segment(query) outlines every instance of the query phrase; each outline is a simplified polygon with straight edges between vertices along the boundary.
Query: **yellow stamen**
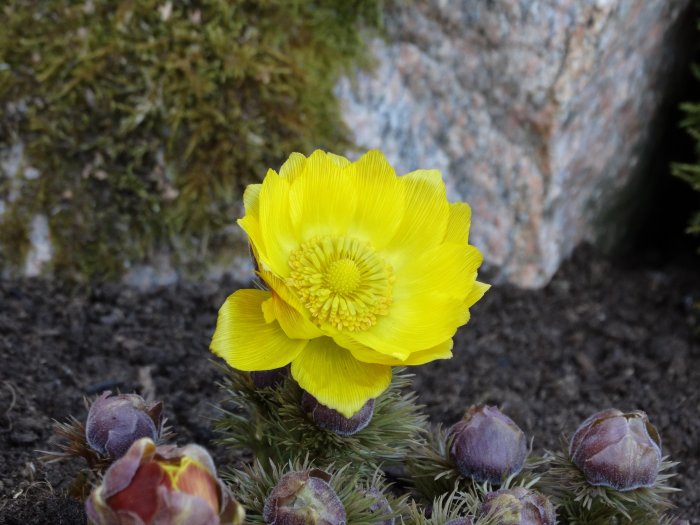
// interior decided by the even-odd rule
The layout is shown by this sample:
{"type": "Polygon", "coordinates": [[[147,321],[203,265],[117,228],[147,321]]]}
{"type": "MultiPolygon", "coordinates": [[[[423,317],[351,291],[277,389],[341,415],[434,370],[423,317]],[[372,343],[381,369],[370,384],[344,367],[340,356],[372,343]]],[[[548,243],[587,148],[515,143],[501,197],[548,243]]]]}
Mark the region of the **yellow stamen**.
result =
{"type": "Polygon", "coordinates": [[[296,292],[311,315],[312,321],[319,326],[330,325],[338,330],[359,331],[365,330],[376,324],[378,316],[386,315],[392,302],[393,270],[374,250],[370,244],[353,238],[327,236],[312,238],[291,253],[289,260],[291,275],[286,283],[296,292]]]}

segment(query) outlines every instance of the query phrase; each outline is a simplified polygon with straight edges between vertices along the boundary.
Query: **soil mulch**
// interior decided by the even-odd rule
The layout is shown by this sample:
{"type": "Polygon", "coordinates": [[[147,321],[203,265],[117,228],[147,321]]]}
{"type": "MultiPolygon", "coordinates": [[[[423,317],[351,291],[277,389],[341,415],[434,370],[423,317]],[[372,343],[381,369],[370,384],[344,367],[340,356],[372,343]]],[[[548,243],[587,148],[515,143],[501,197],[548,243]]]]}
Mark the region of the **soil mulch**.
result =
{"type": "MultiPolygon", "coordinates": [[[[472,311],[472,321],[458,332],[453,359],[415,368],[414,385],[433,420],[449,424],[456,421],[471,403],[497,404],[533,437],[536,451],[557,446],[562,432],[570,434],[585,417],[607,407],[645,410],[662,435],[664,453],[680,463],[673,484],[683,490],[673,497],[680,515],[693,522],[700,514],[700,329],[700,281],[696,268],[686,264],[651,265],[610,263],[583,247],[563,266],[549,286],[540,291],[526,291],[507,286],[493,288],[472,311]]],[[[81,504],[65,496],[79,461],[45,465],[38,461],[36,450],[49,448],[52,419],[63,420],[71,414],[84,420],[83,396],[93,396],[105,389],[154,394],[165,402],[165,412],[180,444],[191,441],[210,447],[220,465],[228,454],[215,444],[209,421],[221,396],[217,383],[221,376],[207,350],[218,308],[237,284],[230,282],[174,286],[144,293],[115,285],[72,291],[58,283],[39,280],[0,280],[0,524],[85,523],[81,504]]]]}

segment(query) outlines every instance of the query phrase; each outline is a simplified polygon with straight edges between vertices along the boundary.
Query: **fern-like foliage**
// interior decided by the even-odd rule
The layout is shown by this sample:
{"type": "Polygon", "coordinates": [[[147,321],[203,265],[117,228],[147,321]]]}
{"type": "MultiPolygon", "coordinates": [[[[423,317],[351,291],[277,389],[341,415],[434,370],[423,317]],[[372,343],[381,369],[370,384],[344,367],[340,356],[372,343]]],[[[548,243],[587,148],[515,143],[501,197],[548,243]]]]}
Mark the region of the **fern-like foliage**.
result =
{"type": "MultiPolygon", "coordinates": [[[[681,109],[684,113],[684,117],[681,121],[681,125],[695,141],[695,151],[698,162],[694,163],[676,163],[672,165],[672,174],[686,181],[694,191],[700,192],[700,103],[692,102],[681,104],[681,109]]],[[[687,231],[692,234],[700,234],[700,209],[690,219],[687,231]]],[[[696,64],[692,67],[693,73],[697,80],[700,80],[700,65],[696,64]]]]}
{"type": "MultiPolygon", "coordinates": [[[[406,496],[395,497],[382,474],[377,470],[370,474],[361,473],[347,464],[339,468],[330,464],[323,467],[323,471],[330,475],[329,483],[340,499],[345,509],[348,525],[383,525],[397,523],[410,513],[406,496]],[[385,505],[376,505],[378,496],[385,499],[385,505]]],[[[280,464],[274,462],[264,465],[258,460],[239,470],[231,470],[222,474],[222,478],[231,485],[233,492],[246,509],[246,520],[253,523],[264,523],[263,510],[266,500],[282,476],[290,472],[305,471],[315,468],[316,464],[307,457],[305,460],[295,458],[280,464]]]]}
{"type": "Polygon", "coordinates": [[[222,413],[215,426],[222,437],[220,441],[233,450],[249,449],[264,466],[270,460],[279,463],[283,463],[300,454],[308,454],[321,469],[328,463],[342,464],[351,463],[353,467],[369,473],[375,471],[377,467],[401,463],[410,449],[410,445],[420,439],[426,426],[426,418],[416,400],[415,392],[406,391],[411,376],[396,370],[390,387],[377,398],[372,419],[366,428],[351,436],[340,436],[330,431],[318,428],[304,411],[301,405],[302,390],[293,379],[288,378],[275,388],[256,389],[248,374],[229,369],[224,386],[228,396],[222,404],[222,413]]]}
{"type": "MultiPolygon", "coordinates": [[[[491,491],[493,488],[489,483],[479,484],[472,479],[464,476],[460,473],[450,454],[452,439],[447,428],[440,424],[432,426],[423,439],[412,441],[411,450],[406,459],[406,469],[409,475],[405,482],[413,486],[424,499],[429,501],[440,497],[456,489],[464,494],[476,495],[491,491]]],[[[504,488],[515,486],[533,486],[539,479],[535,471],[540,464],[537,458],[531,457],[526,462],[521,472],[504,480],[499,487],[504,488]]]]}
{"type": "Polygon", "coordinates": [[[548,453],[543,462],[546,469],[537,487],[557,505],[560,519],[569,525],[608,525],[612,524],[657,525],[664,520],[663,514],[673,507],[668,495],[679,490],[669,485],[669,480],[675,475],[668,471],[678,464],[664,458],[654,486],[622,492],[603,486],[593,486],[588,484],[583,474],[571,461],[563,443],[562,450],[548,453]]]}

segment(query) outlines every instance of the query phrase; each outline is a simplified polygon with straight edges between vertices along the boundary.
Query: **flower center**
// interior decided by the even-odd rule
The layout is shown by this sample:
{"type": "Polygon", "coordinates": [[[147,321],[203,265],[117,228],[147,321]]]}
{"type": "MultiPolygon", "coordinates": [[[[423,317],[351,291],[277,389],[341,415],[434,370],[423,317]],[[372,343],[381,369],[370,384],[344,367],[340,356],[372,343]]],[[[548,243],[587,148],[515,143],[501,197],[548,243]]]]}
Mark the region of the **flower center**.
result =
{"type": "Polygon", "coordinates": [[[331,263],[325,278],[329,289],[339,294],[347,294],[353,292],[360,283],[362,277],[360,271],[354,261],[350,259],[341,259],[331,263]]]}
{"type": "Polygon", "coordinates": [[[292,272],[286,284],[295,291],[310,314],[313,322],[319,326],[330,325],[339,330],[358,331],[365,330],[376,324],[378,317],[387,314],[392,301],[393,272],[391,267],[377,254],[369,243],[347,237],[326,236],[313,238],[303,243],[291,253],[288,263],[292,272]]]}

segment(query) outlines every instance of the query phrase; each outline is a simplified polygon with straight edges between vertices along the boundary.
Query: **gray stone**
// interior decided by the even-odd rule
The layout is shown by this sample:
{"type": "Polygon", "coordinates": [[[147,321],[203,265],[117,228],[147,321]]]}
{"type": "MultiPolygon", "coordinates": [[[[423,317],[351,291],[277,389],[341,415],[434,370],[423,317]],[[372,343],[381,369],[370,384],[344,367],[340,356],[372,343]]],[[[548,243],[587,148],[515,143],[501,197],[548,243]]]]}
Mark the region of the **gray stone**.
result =
{"type": "MultiPolygon", "coordinates": [[[[637,201],[633,186],[642,179],[654,139],[653,125],[675,73],[685,66],[682,33],[695,25],[688,0],[421,0],[398,4],[387,16],[387,39],[371,42],[378,64],[373,74],[362,74],[354,82],[342,81],[336,89],[343,102],[345,118],[359,146],[382,149],[400,174],[418,168],[439,168],[445,177],[450,198],[470,202],[473,212],[471,241],[485,253],[485,267],[498,268],[496,282],[507,281],[530,288],[544,285],[575,246],[585,240],[614,243],[626,232],[625,210],[610,214],[615,205],[637,201]]],[[[244,282],[253,276],[244,236],[239,230],[235,242],[224,252],[200,262],[196,257],[180,264],[167,252],[154,253],[149,263],[128,268],[123,282],[142,289],[170,284],[188,274],[187,265],[202,269],[196,275],[215,279],[226,273],[244,282]]],[[[0,219],[17,196],[24,181],[39,176],[35,168],[26,164],[21,143],[0,154],[0,176],[9,180],[9,189],[0,200],[0,219]]],[[[46,216],[37,216],[31,221],[31,247],[23,269],[26,275],[38,275],[50,268],[53,252],[46,216]]],[[[9,275],[8,269],[0,265],[0,275],[9,275]]]]}
{"type": "Polygon", "coordinates": [[[401,4],[387,17],[388,39],[371,43],[379,65],[374,73],[362,75],[355,83],[342,82],[337,89],[344,102],[344,116],[359,145],[383,150],[400,173],[419,168],[437,168],[443,172],[451,199],[469,201],[473,211],[471,242],[484,251],[486,264],[499,267],[498,279],[529,287],[543,286],[574,247],[584,240],[617,242],[627,225],[620,213],[617,222],[601,220],[645,168],[645,153],[654,139],[652,118],[659,112],[674,74],[686,65],[679,32],[693,23],[688,0],[498,0],[430,0],[401,4]]]}

